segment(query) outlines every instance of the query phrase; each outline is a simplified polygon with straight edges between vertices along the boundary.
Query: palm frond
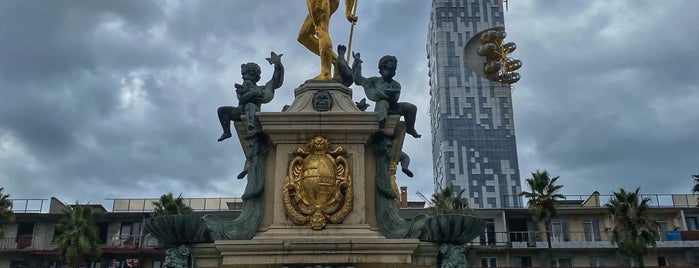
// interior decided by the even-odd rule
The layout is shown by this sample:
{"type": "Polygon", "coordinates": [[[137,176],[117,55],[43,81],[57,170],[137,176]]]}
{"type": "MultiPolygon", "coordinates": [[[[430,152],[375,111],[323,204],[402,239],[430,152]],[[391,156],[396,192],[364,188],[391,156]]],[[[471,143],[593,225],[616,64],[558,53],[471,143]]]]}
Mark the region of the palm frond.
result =
{"type": "Polygon", "coordinates": [[[76,204],[65,209],[63,216],[56,225],[56,231],[58,235],[54,237],[54,241],[59,249],[61,249],[63,254],[68,262],[72,265],[80,265],[88,259],[100,257],[101,251],[99,231],[97,226],[97,222],[101,216],[101,214],[93,212],[90,207],[83,206],[76,203],[76,204]]]}
{"type": "Polygon", "coordinates": [[[612,217],[614,222],[614,227],[612,231],[612,242],[616,243],[622,253],[632,258],[638,259],[646,255],[648,246],[655,247],[655,242],[659,236],[656,224],[650,217],[650,206],[647,204],[652,201],[648,198],[641,198],[639,194],[639,188],[632,192],[628,192],[622,188],[617,192],[613,192],[613,197],[605,206],[612,217]]]}
{"type": "Polygon", "coordinates": [[[175,215],[190,214],[192,211],[191,207],[187,206],[184,202],[184,199],[181,193],[176,199],[171,191],[170,193],[165,194],[160,197],[159,201],[153,202],[154,208],[154,216],[175,215]]]}

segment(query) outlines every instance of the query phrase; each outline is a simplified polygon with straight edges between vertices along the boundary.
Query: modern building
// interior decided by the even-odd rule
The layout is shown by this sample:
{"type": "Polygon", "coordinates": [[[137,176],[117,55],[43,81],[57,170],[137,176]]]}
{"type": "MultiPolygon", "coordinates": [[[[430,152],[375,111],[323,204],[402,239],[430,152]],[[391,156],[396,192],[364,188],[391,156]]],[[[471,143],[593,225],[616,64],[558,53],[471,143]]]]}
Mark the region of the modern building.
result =
{"type": "MultiPolygon", "coordinates": [[[[152,203],[159,199],[117,199],[111,201],[112,207],[110,211],[102,205],[82,205],[88,206],[94,211],[102,214],[98,227],[102,253],[100,259],[84,264],[84,268],[106,268],[119,267],[160,268],[164,267],[165,249],[163,244],[145,229],[144,220],[152,216],[153,208],[152,203]]],[[[4,231],[4,237],[0,237],[0,268],[51,268],[68,267],[63,262],[62,254],[53,241],[57,234],[56,225],[63,215],[65,209],[69,206],[54,197],[49,200],[37,199],[13,199],[13,210],[16,220],[4,231]]],[[[235,218],[239,214],[242,201],[240,198],[187,198],[184,203],[193,208],[195,215],[214,214],[222,218],[235,218]]]]}
{"type": "MultiPolygon", "coordinates": [[[[614,225],[604,205],[611,198],[596,192],[588,196],[567,195],[567,200],[559,202],[558,217],[551,222],[552,249],[548,248],[545,234],[526,208],[473,209],[472,215],[486,219],[486,226],[481,236],[466,244],[467,260],[474,267],[623,267],[635,266],[633,261],[621,254],[610,238],[614,225]]],[[[144,228],[144,219],[149,218],[153,208],[148,205],[156,199],[120,199],[114,201],[110,211],[101,205],[92,205],[92,209],[101,210],[104,214],[99,226],[102,243],[102,255],[99,259],[87,264],[86,268],[130,267],[152,268],[163,267],[165,247],[144,228]]],[[[55,268],[62,267],[60,253],[52,242],[56,225],[66,205],[52,197],[51,201],[41,200],[44,204],[32,207],[22,206],[24,200],[14,200],[16,220],[5,232],[5,236],[0,242],[0,268],[51,267],[55,268]],[[50,202],[50,209],[44,210],[45,204],[50,202]]],[[[699,209],[696,194],[643,195],[651,200],[651,213],[660,234],[655,248],[650,248],[643,263],[648,267],[672,266],[699,267],[699,209]]],[[[240,199],[220,198],[190,198],[185,203],[192,205],[197,215],[212,214],[226,218],[236,218],[240,211],[240,199]]],[[[399,210],[402,217],[409,219],[426,212],[425,208],[405,207],[399,210]]]]}
{"type": "Polygon", "coordinates": [[[521,201],[516,195],[521,192],[521,187],[514,128],[511,89],[510,85],[491,81],[479,76],[465,64],[464,48],[468,41],[479,32],[495,27],[504,27],[503,6],[502,0],[433,0],[430,19],[427,48],[430,82],[430,107],[434,179],[435,190],[445,185],[453,184],[457,190],[465,189],[472,208],[495,208],[522,207],[521,201]]]}

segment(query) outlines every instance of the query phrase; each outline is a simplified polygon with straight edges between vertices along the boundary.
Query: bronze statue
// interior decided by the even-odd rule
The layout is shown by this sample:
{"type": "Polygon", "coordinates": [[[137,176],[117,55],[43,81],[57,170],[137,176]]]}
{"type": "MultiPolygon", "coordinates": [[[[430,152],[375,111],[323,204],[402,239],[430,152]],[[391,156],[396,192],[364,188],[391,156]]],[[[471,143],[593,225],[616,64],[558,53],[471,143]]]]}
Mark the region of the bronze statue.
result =
{"type": "Polygon", "coordinates": [[[376,102],[375,109],[378,113],[379,127],[382,130],[385,126],[385,121],[388,114],[396,114],[404,117],[406,124],[406,132],[416,138],[422,137],[415,129],[415,124],[417,108],[414,104],[403,102],[398,102],[400,95],[401,87],[399,83],[393,79],[396,73],[397,61],[396,57],[387,55],[380,59],[378,66],[381,77],[372,77],[366,78],[361,75],[361,65],[362,61],[359,53],[353,53],[354,62],[352,67],[354,83],[363,87],[367,98],[376,102]]]}
{"type": "Polygon", "coordinates": [[[230,121],[241,121],[246,122],[248,131],[251,131],[257,128],[257,120],[255,117],[255,113],[260,110],[261,104],[268,103],[273,99],[275,90],[282,85],[284,77],[284,68],[281,62],[282,53],[278,55],[272,52],[270,58],[266,58],[268,62],[274,66],[274,72],[272,78],[263,87],[256,84],[260,79],[261,68],[255,63],[246,63],[241,65],[241,72],[243,84],[235,84],[236,94],[240,104],[236,107],[230,106],[222,106],[218,108],[218,115],[220,123],[223,129],[223,133],[217,141],[222,141],[231,137],[230,121]]]}
{"type": "Polygon", "coordinates": [[[402,151],[401,152],[399,162],[400,163],[402,172],[411,178],[414,176],[413,172],[409,169],[410,159],[409,155],[406,153],[402,151]]]}
{"type": "MultiPolygon", "coordinates": [[[[315,54],[320,56],[321,62],[320,74],[313,79],[317,80],[331,80],[331,65],[336,63],[338,56],[332,50],[332,41],[329,34],[329,26],[330,18],[337,9],[339,5],[339,0],[306,0],[307,6],[309,13],[303,23],[299,32],[297,40],[308,49],[315,54]]],[[[352,14],[352,8],[355,4],[356,0],[345,0],[345,15],[348,21],[353,22],[357,22],[357,17],[352,14]]]]}

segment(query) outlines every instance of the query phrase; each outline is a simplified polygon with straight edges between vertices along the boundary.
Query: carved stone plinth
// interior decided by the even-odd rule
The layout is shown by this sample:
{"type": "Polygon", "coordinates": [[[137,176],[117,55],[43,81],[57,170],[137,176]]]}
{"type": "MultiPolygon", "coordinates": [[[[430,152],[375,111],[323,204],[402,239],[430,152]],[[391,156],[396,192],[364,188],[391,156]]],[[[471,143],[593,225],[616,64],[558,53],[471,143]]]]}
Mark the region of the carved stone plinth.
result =
{"type": "Polygon", "coordinates": [[[481,220],[462,215],[419,216],[407,221],[400,217],[395,206],[395,194],[391,188],[391,167],[400,158],[405,132],[405,125],[397,115],[389,115],[383,128],[379,129],[377,112],[361,112],[352,100],[352,90],[337,83],[319,82],[307,82],[295,90],[296,100],[283,112],[257,112],[259,128],[250,130],[239,123],[235,124],[237,134],[251,164],[241,218],[231,221],[206,218],[214,242],[191,245],[195,267],[283,268],[316,266],[369,268],[418,267],[433,267],[438,259],[442,263],[459,263],[464,250],[460,246],[483,230],[481,220]]]}

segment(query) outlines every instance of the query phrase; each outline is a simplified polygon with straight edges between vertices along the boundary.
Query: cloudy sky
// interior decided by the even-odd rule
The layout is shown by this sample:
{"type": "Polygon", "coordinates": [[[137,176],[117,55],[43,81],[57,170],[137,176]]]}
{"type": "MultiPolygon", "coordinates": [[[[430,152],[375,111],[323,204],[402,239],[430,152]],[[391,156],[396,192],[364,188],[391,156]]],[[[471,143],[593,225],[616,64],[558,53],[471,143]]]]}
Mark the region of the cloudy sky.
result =
{"type": "MultiPolygon", "coordinates": [[[[217,142],[220,131],[215,108],[237,103],[232,85],[240,82],[240,63],[260,62],[263,82],[271,78],[272,68],[264,59],[272,51],[282,53],[287,77],[272,102],[263,106],[263,111],[278,111],[293,100],[293,89],[317,73],[318,59],[296,42],[297,31],[307,13],[304,0],[170,1],[21,1],[0,1],[0,185],[14,198],[37,198],[109,204],[107,198],[156,197],[169,191],[189,197],[222,197],[241,196],[246,181],[234,179],[245,161],[236,139],[217,142]]],[[[561,178],[565,193],[586,195],[596,190],[606,194],[618,188],[639,188],[646,193],[688,193],[692,183],[691,174],[699,173],[699,29],[698,1],[618,1],[539,1],[511,0],[506,17],[508,40],[519,44],[514,56],[524,62],[521,81],[514,86],[513,102],[522,181],[534,170],[545,169],[561,178]]],[[[399,59],[397,79],[403,86],[402,100],[418,104],[418,131],[425,135],[419,140],[409,138],[405,151],[412,155],[415,178],[398,177],[400,185],[408,185],[411,199],[417,200],[416,189],[429,195],[433,189],[429,134],[427,64],[425,48],[431,2],[426,0],[360,0],[353,48],[363,54],[366,76],[379,74],[373,67],[380,56],[391,53],[399,59]]],[[[335,43],[347,43],[349,27],[341,8],[333,18],[331,34],[335,43]]],[[[355,88],[354,100],[362,99],[363,92],[355,88]]]]}

